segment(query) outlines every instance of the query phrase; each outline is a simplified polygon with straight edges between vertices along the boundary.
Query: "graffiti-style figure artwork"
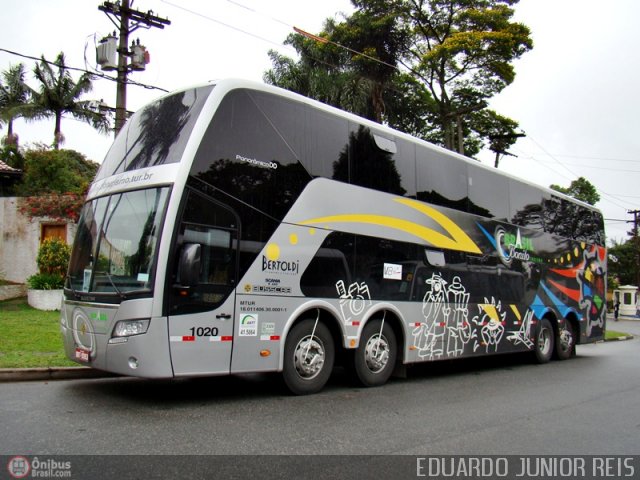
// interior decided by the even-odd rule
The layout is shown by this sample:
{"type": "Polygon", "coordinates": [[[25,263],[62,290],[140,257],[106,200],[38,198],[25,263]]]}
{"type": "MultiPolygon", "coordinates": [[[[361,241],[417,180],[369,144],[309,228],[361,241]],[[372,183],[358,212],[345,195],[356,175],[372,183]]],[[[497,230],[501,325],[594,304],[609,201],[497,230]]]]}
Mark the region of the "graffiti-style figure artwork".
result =
{"type": "Polygon", "coordinates": [[[425,321],[413,330],[414,342],[414,346],[417,348],[419,357],[432,359],[441,357],[443,353],[442,349],[444,333],[444,319],[450,312],[446,291],[447,283],[440,275],[434,273],[426,282],[431,288],[426,293],[423,299],[422,306],[422,311],[425,321]]]}
{"type": "Polygon", "coordinates": [[[474,350],[475,352],[480,346],[484,346],[487,353],[496,352],[505,330],[504,326],[506,313],[502,311],[502,305],[500,301],[497,302],[493,297],[490,301],[485,298],[485,304],[478,304],[479,315],[473,318],[472,322],[480,328],[481,338],[481,343],[479,339],[475,339],[474,350]]]}
{"type": "Polygon", "coordinates": [[[369,288],[365,282],[357,283],[351,283],[347,289],[344,282],[341,280],[336,283],[336,289],[340,299],[340,307],[343,319],[347,324],[362,316],[365,311],[372,303],[369,288]]]}
{"type": "Polygon", "coordinates": [[[414,344],[420,357],[432,359],[439,358],[444,355],[451,357],[462,356],[465,346],[471,338],[471,326],[468,320],[468,308],[469,296],[459,277],[455,277],[450,285],[440,275],[434,273],[426,282],[431,288],[426,293],[423,299],[422,310],[425,322],[413,330],[414,344]]]}
{"type": "Polygon", "coordinates": [[[516,346],[520,344],[524,345],[528,348],[532,348],[534,344],[531,338],[531,330],[534,312],[532,310],[528,310],[523,320],[521,320],[521,316],[515,305],[511,305],[513,311],[519,321],[521,321],[520,328],[516,331],[511,331],[507,337],[507,340],[511,341],[516,346]]]}
{"type": "Polygon", "coordinates": [[[451,303],[451,315],[447,320],[446,330],[447,342],[447,356],[459,356],[463,354],[465,346],[469,341],[471,337],[471,326],[468,320],[468,306],[470,295],[462,284],[459,277],[455,276],[447,291],[448,298],[451,303]]]}
{"type": "Polygon", "coordinates": [[[583,254],[583,269],[577,272],[577,280],[580,286],[580,294],[579,305],[584,313],[586,321],[586,335],[590,337],[594,327],[604,328],[606,311],[605,292],[605,280],[606,270],[604,249],[599,249],[595,247],[590,251],[585,250],[583,254]],[[598,250],[601,250],[601,256],[598,250]]]}

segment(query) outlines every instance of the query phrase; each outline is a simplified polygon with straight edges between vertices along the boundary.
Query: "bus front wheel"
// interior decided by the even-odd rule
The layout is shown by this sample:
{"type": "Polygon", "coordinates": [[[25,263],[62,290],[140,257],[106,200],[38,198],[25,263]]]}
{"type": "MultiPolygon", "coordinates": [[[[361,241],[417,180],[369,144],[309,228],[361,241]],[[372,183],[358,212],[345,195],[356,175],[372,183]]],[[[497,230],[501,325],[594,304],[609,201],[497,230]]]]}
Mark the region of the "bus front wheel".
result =
{"type": "Polygon", "coordinates": [[[364,386],[369,387],[377,386],[385,384],[390,377],[395,366],[397,354],[397,347],[396,338],[393,330],[389,324],[379,319],[375,319],[367,323],[363,330],[361,337],[359,346],[354,353],[353,364],[353,369],[357,382],[364,386]]]}
{"type": "Polygon", "coordinates": [[[302,395],[316,393],[322,389],[330,377],[333,367],[335,355],[335,349],[333,339],[329,330],[322,322],[312,319],[305,319],[293,327],[286,340],[284,355],[283,378],[288,390],[297,395],[302,395]]]}
{"type": "Polygon", "coordinates": [[[550,361],[554,350],[554,341],[555,337],[553,328],[549,320],[544,318],[538,322],[534,341],[534,354],[536,362],[542,364],[550,361]]]}

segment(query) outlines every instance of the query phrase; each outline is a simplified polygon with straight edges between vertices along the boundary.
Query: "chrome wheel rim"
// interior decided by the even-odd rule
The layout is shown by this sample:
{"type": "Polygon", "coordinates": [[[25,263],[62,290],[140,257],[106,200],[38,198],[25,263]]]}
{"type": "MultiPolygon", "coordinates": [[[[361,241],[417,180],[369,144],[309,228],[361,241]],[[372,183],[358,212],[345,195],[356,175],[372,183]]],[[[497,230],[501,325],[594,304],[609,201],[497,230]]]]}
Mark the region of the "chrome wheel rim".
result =
{"type": "Polygon", "coordinates": [[[377,334],[369,338],[365,347],[365,361],[368,369],[373,373],[379,373],[386,367],[389,361],[390,351],[389,344],[385,336],[377,334]]]}
{"type": "Polygon", "coordinates": [[[538,348],[541,354],[545,355],[549,354],[551,347],[551,333],[549,329],[543,328],[538,336],[538,348]]]}
{"type": "Polygon", "coordinates": [[[300,340],[296,346],[294,354],[294,365],[296,370],[301,377],[308,380],[312,379],[319,375],[323,368],[325,361],[325,352],[324,347],[317,337],[313,337],[309,335],[300,340]]]}

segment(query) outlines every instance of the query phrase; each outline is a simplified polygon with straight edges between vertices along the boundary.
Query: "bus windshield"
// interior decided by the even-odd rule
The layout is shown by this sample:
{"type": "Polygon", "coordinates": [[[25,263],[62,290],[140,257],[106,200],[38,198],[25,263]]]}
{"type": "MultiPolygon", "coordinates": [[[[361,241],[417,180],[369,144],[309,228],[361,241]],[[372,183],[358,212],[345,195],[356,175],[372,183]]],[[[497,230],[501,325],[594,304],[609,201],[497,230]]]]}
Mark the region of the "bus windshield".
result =
{"type": "Polygon", "coordinates": [[[129,292],[151,292],[156,253],[169,187],[162,187],[121,193],[95,199],[85,205],[80,218],[72,257],[70,263],[67,286],[75,292],[82,292],[115,294],[121,296],[129,292]]]}

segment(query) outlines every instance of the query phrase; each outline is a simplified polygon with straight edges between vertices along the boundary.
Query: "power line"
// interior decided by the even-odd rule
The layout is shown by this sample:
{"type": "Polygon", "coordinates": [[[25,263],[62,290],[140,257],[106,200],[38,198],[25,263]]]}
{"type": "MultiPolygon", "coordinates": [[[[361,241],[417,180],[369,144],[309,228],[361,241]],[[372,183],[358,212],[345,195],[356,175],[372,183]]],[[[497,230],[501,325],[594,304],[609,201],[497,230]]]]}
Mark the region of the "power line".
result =
{"type": "MultiPolygon", "coordinates": [[[[99,78],[116,82],[118,78],[101,73],[87,70],[82,68],[64,65],[66,70],[75,71],[86,73],[99,78]]],[[[40,58],[10,50],[0,47],[0,51],[16,56],[40,62],[44,61],[46,63],[50,65],[57,66],[55,62],[47,60],[41,57],[40,58]]],[[[127,78],[127,83],[133,85],[152,90],[159,90],[165,92],[165,93],[170,91],[158,86],[145,84],[128,79],[127,78]]]]}

